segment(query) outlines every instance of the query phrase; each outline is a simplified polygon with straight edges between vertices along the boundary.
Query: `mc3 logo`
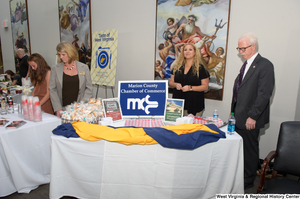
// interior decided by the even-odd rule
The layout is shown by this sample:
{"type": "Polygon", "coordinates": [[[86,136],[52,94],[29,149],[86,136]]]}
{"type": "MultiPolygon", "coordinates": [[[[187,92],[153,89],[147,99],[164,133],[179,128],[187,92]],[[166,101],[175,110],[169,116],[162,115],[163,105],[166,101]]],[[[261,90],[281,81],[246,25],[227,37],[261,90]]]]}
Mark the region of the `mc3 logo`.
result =
{"type": "Polygon", "coordinates": [[[149,114],[150,113],[149,108],[157,108],[158,106],[158,102],[156,101],[149,101],[150,96],[148,94],[146,97],[141,99],[137,98],[128,98],[127,101],[127,109],[130,109],[132,103],[132,110],[135,110],[136,108],[136,103],[137,105],[137,109],[139,109],[144,110],[146,114],[149,114]],[[146,107],[143,106],[144,102],[147,103],[146,107]]]}

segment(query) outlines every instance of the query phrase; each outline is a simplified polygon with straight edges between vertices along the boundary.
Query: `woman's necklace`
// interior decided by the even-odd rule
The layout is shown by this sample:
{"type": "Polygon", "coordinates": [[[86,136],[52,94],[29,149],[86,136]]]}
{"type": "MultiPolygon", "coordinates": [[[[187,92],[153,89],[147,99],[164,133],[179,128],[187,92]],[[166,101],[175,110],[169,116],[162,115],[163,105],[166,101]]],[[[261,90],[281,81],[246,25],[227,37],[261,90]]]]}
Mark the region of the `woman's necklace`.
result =
{"type": "Polygon", "coordinates": [[[66,66],[64,67],[68,70],[72,70],[74,67],[74,61],[73,64],[71,68],[69,68],[66,66]]]}

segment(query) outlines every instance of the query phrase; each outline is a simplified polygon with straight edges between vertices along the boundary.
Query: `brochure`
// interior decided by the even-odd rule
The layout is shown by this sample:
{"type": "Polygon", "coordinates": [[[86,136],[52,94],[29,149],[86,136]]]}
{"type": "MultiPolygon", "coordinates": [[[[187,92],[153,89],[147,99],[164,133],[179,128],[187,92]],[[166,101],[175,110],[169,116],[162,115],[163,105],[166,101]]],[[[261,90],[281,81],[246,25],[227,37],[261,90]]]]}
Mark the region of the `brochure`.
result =
{"type": "Polygon", "coordinates": [[[10,121],[7,120],[0,120],[0,127],[4,126],[10,121]]]}
{"type": "Polygon", "coordinates": [[[104,109],[105,117],[112,117],[113,121],[122,120],[122,116],[120,107],[119,103],[118,98],[111,98],[107,99],[102,99],[102,101],[104,109]]]}
{"type": "Polygon", "coordinates": [[[15,129],[20,127],[27,123],[26,121],[22,120],[16,120],[18,121],[14,121],[10,123],[10,124],[5,127],[8,129],[15,129]]]}
{"type": "Polygon", "coordinates": [[[165,121],[177,122],[176,121],[176,119],[179,118],[183,117],[184,107],[184,99],[167,99],[165,115],[165,121]]]}

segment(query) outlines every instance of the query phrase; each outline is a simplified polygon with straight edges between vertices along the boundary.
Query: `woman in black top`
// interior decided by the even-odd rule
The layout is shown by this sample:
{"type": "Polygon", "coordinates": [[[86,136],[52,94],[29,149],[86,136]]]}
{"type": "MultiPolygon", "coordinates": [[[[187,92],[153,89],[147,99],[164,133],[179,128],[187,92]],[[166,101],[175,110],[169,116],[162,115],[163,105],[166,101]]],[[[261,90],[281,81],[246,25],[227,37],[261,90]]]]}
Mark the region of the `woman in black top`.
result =
{"type": "Polygon", "coordinates": [[[200,53],[194,44],[188,43],[183,46],[183,47],[172,71],[170,80],[169,81],[169,85],[173,88],[173,98],[183,99],[185,100],[184,105],[184,111],[185,109],[184,115],[192,114],[194,115],[201,116],[204,108],[204,91],[208,90],[209,78],[209,74],[201,63],[200,58],[200,53]]]}
{"type": "Polygon", "coordinates": [[[59,43],[56,48],[59,59],[59,63],[51,68],[51,74],[49,84],[49,89],[51,102],[54,110],[59,118],[61,118],[63,108],[71,103],[78,102],[90,99],[92,96],[92,82],[90,72],[88,66],[80,62],[76,61],[78,58],[78,52],[73,44],[64,40],[63,42],[59,43]]]}

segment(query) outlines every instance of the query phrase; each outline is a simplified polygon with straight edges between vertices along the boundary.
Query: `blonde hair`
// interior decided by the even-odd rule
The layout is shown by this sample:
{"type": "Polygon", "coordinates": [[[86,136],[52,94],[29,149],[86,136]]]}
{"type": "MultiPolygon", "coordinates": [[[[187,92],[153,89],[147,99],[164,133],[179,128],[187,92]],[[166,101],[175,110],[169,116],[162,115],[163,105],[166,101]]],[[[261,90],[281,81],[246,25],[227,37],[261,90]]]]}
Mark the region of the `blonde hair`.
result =
{"type": "MultiPolygon", "coordinates": [[[[75,47],[75,46],[71,44],[72,43],[66,41],[62,41],[62,42],[58,44],[56,48],[57,52],[61,52],[66,53],[69,58],[68,64],[69,62],[69,64],[73,61],[78,60],[78,52],[75,47]]],[[[62,61],[59,56],[59,62],[63,62],[62,61]]]]}
{"type": "Polygon", "coordinates": [[[195,52],[194,58],[194,62],[192,66],[192,72],[195,76],[195,73],[199,78],[199,68],[203,67],[201,66],[202,62],[200,57],[200,53],[198,49],[194,44],[190,43],[187,43],[183,45],[182,50],[177,60],[176,61],[173,71],[173,75],[175,75],[176,72],[180,70],[181,66],[185,66],[184,65],[186,61],[186,58],[184,56],[184,49],[187,45],[191,45],[193,48],[195,52]]]}

